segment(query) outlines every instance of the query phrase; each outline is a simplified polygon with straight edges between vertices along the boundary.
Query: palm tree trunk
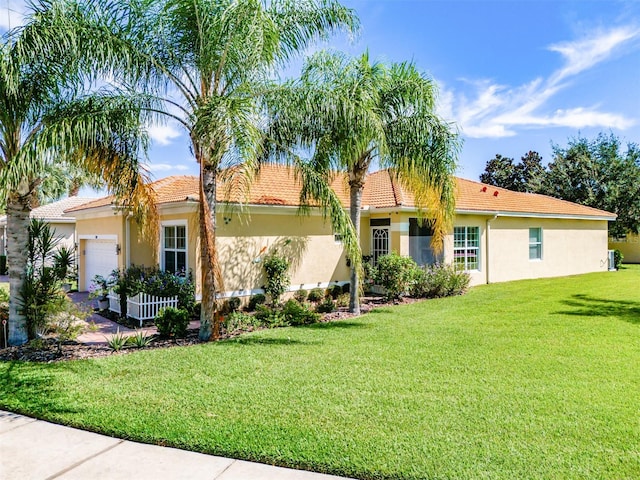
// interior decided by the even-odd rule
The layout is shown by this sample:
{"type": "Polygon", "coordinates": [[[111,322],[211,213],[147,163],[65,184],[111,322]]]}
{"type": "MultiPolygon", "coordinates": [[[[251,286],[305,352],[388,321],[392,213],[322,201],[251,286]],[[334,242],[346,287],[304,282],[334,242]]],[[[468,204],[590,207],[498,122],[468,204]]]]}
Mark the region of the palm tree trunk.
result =
{"type": "Polygon", "coordinates": [[[199,337],[201,341],[208,341],[211,337],[218,338],[220,333],[219,319],[217,314],[216,291],[222,288],[222,281],[217,257],[216,240],[216,180],[217,174],[216,167],[210,164],[205,158],[201,158],[200,181],[200,243],[201,265],[201,287],[202,295],[200,319],[201,323],[199,337]]]}
{"type": "MultiPolygon", "coordinates": [[[[349,182],[350,188],[350,217],[353,224],[356,236],[359,243],[360,239],[361,207],[364,183],[360,179],[349,182]]],[[[350,293],[349,310],[351,313],[360,314],[360,279],[353,262],[352,262],[350,274],[350,293]]]]}
{"type": "Polygon", "coordinates": [[[28,328],[26,316],[20,313],[19,294],[23,287],[27,262],[27,257],[29,237],[29,228],[32,193],[22,196],[13,192],[8,197],[6,212],[7,216],[7,249],[10,290],[9,313],[9,335],[8,339],[9,345],[22,345],[28,341],[28,328]]]}

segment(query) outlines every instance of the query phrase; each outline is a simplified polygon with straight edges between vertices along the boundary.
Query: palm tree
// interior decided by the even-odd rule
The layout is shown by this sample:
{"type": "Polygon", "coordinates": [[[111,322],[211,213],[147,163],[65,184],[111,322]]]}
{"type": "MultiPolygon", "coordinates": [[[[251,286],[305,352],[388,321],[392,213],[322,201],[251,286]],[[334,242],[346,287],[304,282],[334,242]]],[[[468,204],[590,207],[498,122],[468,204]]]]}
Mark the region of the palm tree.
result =
{"type": "MultiPolygon", "coordinates": [[[[102,49],[115,78],[136,90],[154,95],[161,102],[156,111],[182,126],[190,137],[192,150],[200,170],[200,224],[202,308],[200,338],[205,340],[218,335],[216,312],[216,291],[222,287],[215,243],[216,182],[222,169],[240,163],[251,166],[258,159],[262,135],[260,94],[267,77],[294,55],[302,51],[313,41],[339,29],[353,31],[357,26],[357,19],[352,11],[331,0],[134,0],[115,2],[97,0],[93,2],[77,2],[67,9],[66,21],[80,31],[95,31],[99,40],[90,44],[89,49],[102,49]]],[[[52,9],[48,7],[41,12],[44,22],[61,23],[60,16],[44,18],[52,9]]]]}
{"type": "MultiPolygon", "coordinates": [[[[375,160],[381,168],[389,168],[403,187],[412,193],[417,207],[434,229],[433,248],[441,248],[445,233],[450,228],[454,211],[454,174],[459,143],[457,133],[435,113],[436,85],[410,63],[370,63],[368,52],[355,59],[340,53],[318,52],[306,61],[300,78],[274,91],[268,99],[269,110],[273,121],[270,135],[274,140],[271,153],[284,158],[295,148],[312,152],[311,164],[318,174],[327,177],[339,172],[346,172],[350,194],[350,216],[355,232],[359,236],[362,196],[367,174],[375,160]]],[[[352,264],[350,310],[358,314],[360,285],[358,269],[352,264]]]]}
{"type": "MultiPolygon", "coordinates": [[[[28,340],[27,320],[21,309],[17,292],[22,292],[27,264],[29,215],[46,171],[53,163],[61,161],[73,164],[94,175],[100,174],[104,178],[106,186],[119,198],[133,198],[146,207],[150,201],[138,160],[142,149],[146,144],[144,131],[140,128],[142,107],[146,102],[137,98],[106,91],[89,94],[78,88],[82,83],[73,60],[65,56],[63,47],[56,49],[54,43],[48,44],[47,49],[30,48],[42,32],[31,25],[6,35],[0,48],[0,197],[5,204],[7,217],[8,261],[11,294],[9,310],[9,343],[16,346],[28,340]]],[[[142,216],[144,208],[139,208],[135,214],[142,216]]]]}

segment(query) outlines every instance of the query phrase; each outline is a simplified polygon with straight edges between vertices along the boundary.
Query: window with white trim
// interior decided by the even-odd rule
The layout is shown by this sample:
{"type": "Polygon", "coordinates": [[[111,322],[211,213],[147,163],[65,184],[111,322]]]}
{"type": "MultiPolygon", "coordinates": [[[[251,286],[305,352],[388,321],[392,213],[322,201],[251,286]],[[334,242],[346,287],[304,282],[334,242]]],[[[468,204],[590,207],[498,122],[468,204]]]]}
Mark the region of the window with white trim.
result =
{"type": "Polygon", "coordinates": [[[182,224],[176,224],[174,225],[163,225],[162,230],[162,267],[165,271],[173,273],[179,273],[187,270],[187,236],[186,225],[182,224]]]}
{"type": "Polygon", "coordinates": [[[479,227],[473,227],[462,226],[458,227],[454,227],[454,246],[453,250],[454,260],[454,264],[457,269],[466,271],[473,270],[479,270],[479,248],[480,242],[479,227]]]}
{"type": "Polygon", "coordinates": [[[542,260],[542,229],[539,227],[535,228],[529,228],[529,260],[542,260]]]}

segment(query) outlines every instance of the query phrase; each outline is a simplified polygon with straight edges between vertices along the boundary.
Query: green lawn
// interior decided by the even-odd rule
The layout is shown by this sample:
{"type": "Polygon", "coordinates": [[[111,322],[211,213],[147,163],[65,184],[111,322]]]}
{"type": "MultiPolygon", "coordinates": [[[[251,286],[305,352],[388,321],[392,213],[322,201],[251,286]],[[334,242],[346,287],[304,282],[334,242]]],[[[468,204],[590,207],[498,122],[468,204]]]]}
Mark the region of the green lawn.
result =
{"type": "Polygon", "coordinates": [[[307,327],[263,331],[226,342],[143,352],[97,360],[52,364],[0,363],[0,406],[7,409],[126,438],[240,458],[364,478],[563,478],[640,478],[640,268],[630,267],[620,271],[556,279],[516,282],[477,287],[464,296],[378,310],[359,319],[307,327]]]}

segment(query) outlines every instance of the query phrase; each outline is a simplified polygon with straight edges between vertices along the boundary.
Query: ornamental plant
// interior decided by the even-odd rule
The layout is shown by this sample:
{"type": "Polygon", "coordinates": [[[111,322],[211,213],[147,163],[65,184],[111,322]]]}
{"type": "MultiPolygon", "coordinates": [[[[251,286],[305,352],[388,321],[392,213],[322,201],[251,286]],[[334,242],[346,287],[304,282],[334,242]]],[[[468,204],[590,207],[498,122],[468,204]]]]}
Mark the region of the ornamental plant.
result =
{"type": "Polygon", "coordinates": [[[275,253],[265,258],[263,265],[266,277],[265,291],[271,300],[271,305],[278,305],[280,302],[280,298],[287,290],[290,284],[290,277],[288,273],[290,265],[289,261],[284,257],[275,253]]]}
{"type": "Polygon", "coordinates": [[[377,283],[385,288],[386,292],[386,299],[391,300],[398,299],[410,289],[415,272],[418,267],[413,258],[401,256],[395,252],[379,257],[374,277],[377,283]]]}

